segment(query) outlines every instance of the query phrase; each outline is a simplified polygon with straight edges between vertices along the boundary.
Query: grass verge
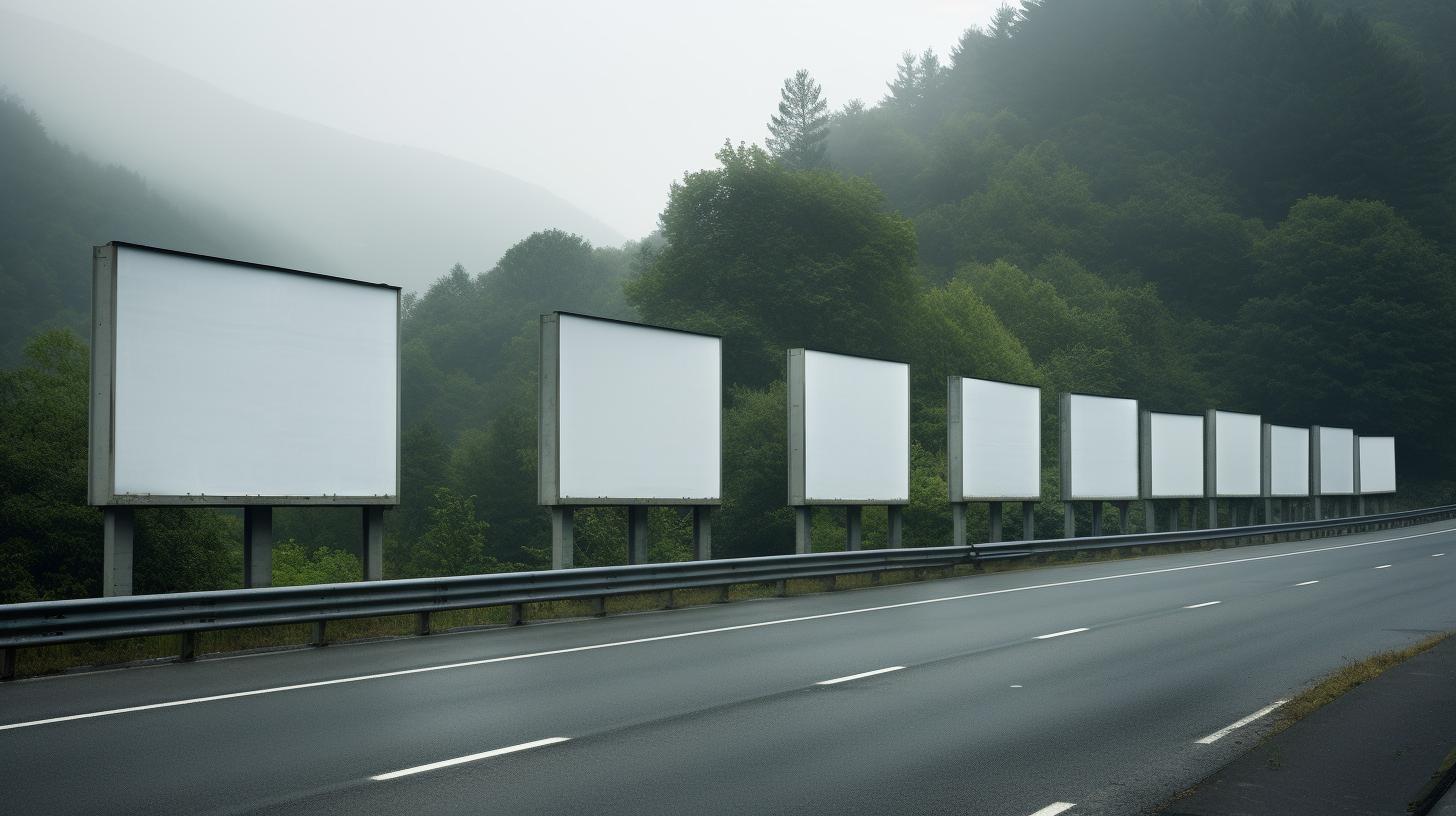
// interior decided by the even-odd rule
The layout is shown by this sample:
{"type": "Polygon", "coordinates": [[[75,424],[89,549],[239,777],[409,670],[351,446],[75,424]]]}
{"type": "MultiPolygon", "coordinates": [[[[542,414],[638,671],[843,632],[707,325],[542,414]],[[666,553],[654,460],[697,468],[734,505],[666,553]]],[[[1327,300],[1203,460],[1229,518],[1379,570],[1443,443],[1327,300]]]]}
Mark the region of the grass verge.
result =
{"type": "Polygon", "coordinates": [[[1453,634],[1449,632],[1434,635],[1408,648],[1377,654],[1358,661],[1354,661],[1330,674],[1310,688],[1298,694],[1288,703],[1282,707],[1269,737],[1276,735],[1333,700],[1411,658],[1435,646],[1453,634]]]}

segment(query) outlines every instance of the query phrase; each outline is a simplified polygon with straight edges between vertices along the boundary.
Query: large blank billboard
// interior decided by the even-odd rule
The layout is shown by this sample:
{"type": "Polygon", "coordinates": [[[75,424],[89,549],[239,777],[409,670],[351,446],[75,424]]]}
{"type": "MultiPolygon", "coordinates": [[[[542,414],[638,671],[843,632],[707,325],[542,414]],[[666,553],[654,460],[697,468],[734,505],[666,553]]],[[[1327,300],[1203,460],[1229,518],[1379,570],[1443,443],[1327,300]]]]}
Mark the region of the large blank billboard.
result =
{"type": "Polygon", "coordinates": [[[1349,495],[1355,493],[1354,452],[1354,433],[1352,429],[1312,426],[1311,431],[1311,486],[1313,495],[1349,495]]]}
{"type": "Polygon", "coordinates": [[[1368,437],[1362,436],[1358,438],[1357,473],[1357,492],[1364,494],[1392,493],[1396,491],[1395,437],[1368,437]]]}
{"type": "Polygon", "coordinates": [[[1139,413],[1137,400],[1078,394],[1063,393],[1060,400],[1060,456],[1062,501],[1093,500],[1110,501],[1139,499],[1139,413]]]}
{"type": "Polygon", "coordinates": [[[1207,443],[1205,457],[1207,472],[1205,488],[1208,497],[1252,497],[1262,495],[1262,421],[1259,415],[1216,410],[1208,410],[1206,423],[1207,443]]]}
{"type": "Polygon", "coordinates": [[[1150,499],[1199,498],[1204,495],[1204,455],[1205,439],[1204,416],[1144,411],[1141,415],[1141,434],[1142,498],[1150,499]]]}
{"type": "Polygon", "coordinates": [[[399,399],[398,350],[399,288],[113,242],[95,249],[93,268],[93,356],[91,378],[90,501],[94,504],[396,504],[398,500],[399,399]]]}
{"type": "Polygon", "coordinates": [[[721,341],[720,337],[559,312],[541,316],[540,407],[538,442],[538,499],[546,505],[640,504],[714,504],[721,501],[721,341]]]}
{"type": "Polygon", "coordinates": [[[1305,497],[1310,495],[1310,430],[1305,428],[1266,424],[1264,428],[1265,441],[1263,494],[1270,497],[1305,497]]]}
{"type": "Polygon", "coordinates": [[[1041,465],[1040,387],[955,376],[948,378],[948,485],[951,502],[984,501],[1035,501],[1040,499],[1041,465]]]}
{"type": "Polygon", "coordinates": [[[905,363],[793,348],[788,352],[789,442],[789,504],[794,505],[831,504],[909,504],[909,366],[905,363]]]}

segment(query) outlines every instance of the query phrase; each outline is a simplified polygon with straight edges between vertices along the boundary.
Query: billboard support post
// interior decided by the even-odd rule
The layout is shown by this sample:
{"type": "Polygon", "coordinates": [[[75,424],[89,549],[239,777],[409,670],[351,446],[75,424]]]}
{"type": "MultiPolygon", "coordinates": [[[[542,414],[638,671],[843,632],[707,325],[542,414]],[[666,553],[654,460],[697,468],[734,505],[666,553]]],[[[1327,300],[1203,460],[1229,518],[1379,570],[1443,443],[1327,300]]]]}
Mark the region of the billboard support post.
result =
{"type": "Polygon", "coordinates": [[[889,505],[887,509],[888,523],[888,548],[898,549],[903,547],[903,505],[889,505]]]}
{"type": "Polygon", "coordinates": [[[1130,529],[1130,500],[1124,500],[1117,503],[1119,514],[1119,532],[1124,535],[1128,534],[1130,529]]]}
{"type": "Polygon", "coordinates": [[[243,535],[243,588],[266,587],[271,586],[272,576],[272,549],[273,545],[272,524],[272,507],[249,505],[244,508],[243,535]]]}
{"type": "Polygon", "coordinates": [[[1155,502],[1149,498],[1144,501],[1145,524],[1148,533],[1156,532],[1156,513],[1155,502]]]}
{"type": "Polygon", "coordinates": [[[989,542],[994,543],[1002,541],[1003,523],[1003,509],[1002,502],[997,501],[989,502],[989,542]]]}
{"type": "Polygon", "coordinates": [[[1075,510],[1075,504],[1069,500],[1064,503],[1064,538],[1076,538],[1075,510]]]}
{"type": "Polygon", "coordinates": [[[951,502],[952,522],[953,546],[966,546],[967,535],[966,531],[968,503],[964,502],[951,502]]]}
{"type": "Polygon", "coordinates": [[[363,578],[367,581],[382,580],[382,561],[384,530],[383,519],[384,507],[380,505],[369,505],[362,508],[363,526],[363,578]]]}
{"type": "Polygon", "coordinates": [[[1035,531],[1034,512],[1036,503],[1032,501],[1022,501],[1023,527],[1023,540],[1027,541],[1034,540],[1035,536],[1035,531]]]}
{"type": "Polygon", "coordinates": [[[692,509],[693,527],[693,560],[703,561],[712,559],[711,546],[711,505],[694,505],[692,509]]]}
{"type": "Polygon", "coordinates": [[[1220,526],[1219,519],[1218,499],[1211,497],[1207,499],[1207,529],[1215,529],[1220,526]]]}
{"type": "Polygon", "coordinates": [[[1092,528],[1091,535],[1094,537],[1099,537],[1103,535],[1103,518],[1104,502],[1095,500],[1092,504],[1092,528]]]}
{"type": "Polygon", "coordinates": [[[862,508],[858,505],[847,505],[846,510],[846,551],[859,551],[862,547],[862,508]]]}
{"type": "Polygon", "coordinates": [[[628,565],[648,563],[647,550],[648,544],[647,509],[646,505],[627,505],[627,511],[628,541],[627,545],[628,565]]]}
{"type": "Polygon", "coordinates": [[[574,522],[572,506],[554,505],[551,509],[552,531],[552,569],[568,569],[574,566],[574,522]]]}
{"type": "Polygon", "coordinates": [[[133,561],[134,515],[133,508],[124,506],[106,506],[104,512],[103,597],[130,596],[133,591],[133,561]]]}
{"type": "Polygon", "coordinates": [[[795,554],[807,554],[813,552],[812,543],[812,506],[804,505],[794,506],[795,516],[795,554]]]}

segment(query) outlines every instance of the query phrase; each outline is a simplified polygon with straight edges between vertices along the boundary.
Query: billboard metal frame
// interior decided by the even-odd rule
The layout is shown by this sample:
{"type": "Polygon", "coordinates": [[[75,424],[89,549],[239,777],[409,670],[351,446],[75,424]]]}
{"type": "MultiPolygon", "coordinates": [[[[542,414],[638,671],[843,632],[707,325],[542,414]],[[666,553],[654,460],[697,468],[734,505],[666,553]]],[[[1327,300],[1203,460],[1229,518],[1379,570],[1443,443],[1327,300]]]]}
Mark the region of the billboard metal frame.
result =
{"type": "Polygon", "coordinates": [[[1040,404],[1042,390],[1040,386],[1023,383],[985,378],[976,378],[951,375],[947,381],[947,477],[948,493],[951,502],[1039,502],[1041,498],[1040,479],[1041,466],[1040,435],[1040,404]],[[963,382],[969,379],[1005,385],[1035,389],[1038,396],[1038,491],[1036,495],[1024,496],[964,496],[964,427],[963,382]]]}
{"type": "Polygon", "coordinates": [[[399,494],[383,496],[313,495],[175,495],[115,493],[115,425],[117,248],[125,248],[265,271],[284,273],[394,291],[396,300],[395,316],[395,487],[398,491],[401,477],[401,363],[399,337],[401,287],[120,241],[113,241],[93,248],[91,340],[88,470],[88,504],[106,507],[183,507],[370,506],[391,507],[399,505],[399,494]]]}
{"type": "MultiPolygon", "coordinates": [[[[1371,436],[1363,436],[1356,434],[1354,438],[1355,442],[1354,457],[1354,491],[1356,496],[1372,496],[1393,495],[1399,491],[1394,487],[1390,490],[1372,491],[1363,490],[1361,475],[1361,464],[1360,443],[1362,439],[1390,439],[1392,447],[1392,456],[1394,456],[1394,436],[1389,435],[1371,436]]],[[[1398,485],[1398,470],[1393,473],[1397,478],[1398,485]]]]}
{"type": "Polygon", "coordinates": [[[1205,498],[1212,499],[1258,498],[1263,496],[1262,462],[1265,457],[1263,423],[1262,415],[1211,408],[1205,412],[1205,451],[1204,455],[1205,477],[1205,498]],[[1258,436],[1260,448],[1258,458],[1261,463],[1260,491],[1252,493],[1220,493],[1217,489],[1218,463],[1217,458],[1217,417],[1220,413],[1254,417],[1259,423],[1260,431],[1258,436]]]}
{"type": "Polygon", "coordinates": [[[1307,427],[1282,425],[1264,422],[1262,426],[1261,483],[1261,497],[1272,499],[1302,499],[1312,496],[1312,485],[1309,480],[1310,468],[1308,464],[1312,449],[1310,442],[1312,437],[1307,427]],[[1273,493],[1273,433],[1275,428],[1286,428],[1305,431],[1307,445],[1305,470],[1306,476],[1306,492],[1298,494],[1273,493]]]}
{"type": "Polygon", "coordinates": [[[1358,437],[1351,428],[1341,428],[1315,425],[1310,427],[1310,496],[1315,497],[1346,497],[1355,495],[1358,481],[1358,437]],[[1332,492],[1325,489],[1321,476],[1322,458],[1320,437],[1324,431],[1346,431],[1350,433],[1352,446],[1351,457],[1352,466],[1351,487],[1349,491],[1332,492]]]}
{"type": "MultiPolygon", "coordinates": [[[[1139,474],[1141,498],[1146,501],[1176,500],[1205,498],[1203,492],[1186,494],[1153,495],[1153,457],[1152,420],[1154,415],[1162,415],[1197,418],[1201,420],[1204,426],[1204,435],[1206,436],[1207,418],[1205,414],[1162,411],[1155,411],[1142,408],[1139,412],[1139,474]]],[[[1206,449],[1202,452],[1206,460],[1206,449]]]]}
{"type": "MultiPolygon", "coordinates": [[[[1136,398],[1112,397],[1107,395],[1076,392],[1064,392],[1059,395],[1059,446],[1060,492],[1061,500],[1065,503],[1087,501],[1096,503],[1107,502],[1128,502],[1141,499],[1141,473],[1135,474],[1139,483],[1130,495],[1102,496],[1071,496],[1069,483],[1073,462],[1071,451],[1070,403],[1073,397],[1088,397],[1126,401],[1133,404],[1135,418],[1139,416],[1141,411],[1141,404],[1136,398]]],[[[1139,468],[1140,452],[1134,451],[1135,470],[1139,468]]],[[[1135,430],[1133,441],[1134,445],[1140,444],[1139,433],[1135,430]]]]}

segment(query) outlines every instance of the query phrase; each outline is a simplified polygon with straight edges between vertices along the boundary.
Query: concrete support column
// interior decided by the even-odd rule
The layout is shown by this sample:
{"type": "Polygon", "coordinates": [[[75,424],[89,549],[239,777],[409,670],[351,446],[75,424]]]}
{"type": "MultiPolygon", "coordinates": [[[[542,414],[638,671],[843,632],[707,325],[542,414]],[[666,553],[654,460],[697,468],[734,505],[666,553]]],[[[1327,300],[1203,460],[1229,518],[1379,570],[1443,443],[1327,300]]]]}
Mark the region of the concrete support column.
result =
{"type": "Polygon", "coordinates": [[[1076,538],[1076,521],[1075,504],[1072,502],[1064,502],[1064,538],[1076,538]]]}
{"type": "Polygon", "coordinates": [[[362,508],[363,526],[363,576],[365,581],[375,581],[382,580],[382,560],[384,533],[384,525],[383,521],[384,507],[379,505],[370,505],[362,508]]]}
{"type": "Polygon", "coordinates": [[[1092,528],[1091,535],[1094,537],[1099,537],[1103,535],[1103,502],[1095,500],[1092,504],[1092,528]]]}
{"type": "Polygon", "coordinates": [[[1125,535],[1130,532],[1130,501],[1121,501],[1117,503],[1119,515],[1119,534],[1125,535]]]}
{"type": "Polygon", "coordinates": [[[1168,531],[1173,532],[1179,531],[1180,523],[1180,513],[1182,500],[1174,500],[1170,503],[1169,510],[1169,518],[1168,531]]]}
{"type": "Polygon", "coordinates": [[[1003,538],[1003,507],[1002,502],[997,501],[989,502],[989,542],[1001,542],[1003,538]]]}
{"type": "Polygon", "coordinates": [[[1035,502],[1022,502],[1023,528],[1022,539],[1026,541],[1034,540],[1035,536],[1035,521],[1034,516],[1035,506],[1035,502]]]}
{"type": "Polygon", "coordinates": [[[552,505],[551,510],[552,534],[552,569],[571,569],[574,564],[574,527],[573,506],[552,505]]]}
{"type": "Polygon", "coordinates": [[[967,542],[966,521],[968,506],[966,502],[953,502],[951,506],[952,514],[952,542],[954,546],[965,546],[967,542]]]}
{"type": "Polygon", "coordinates": [[[847,505],[846,510],[846,551],[858,551],[862,549],[862,508],[857,505],[847,505]]]}
{"type": "Polygon", "coordinates": [[[1207,503],[1208,521],[1207,519],[1206,529],[1215,529],[1220,526],[1218,514],[1218,500],[1215,498],[1208,498],[1207,503]]]}
{"type": "Polygon", "coordinates": [[[888,548],[898,549],[903,547],[903,515],[904,507],[900,505],[891,505],[887,507],[888,535],[888,548]]]}
{"type": "Polygon", "coordinates": [[[696,505],[692,507],[693,521],[693,560],[703,561],[712,559],[711,546],[711,519],[712,505],[696,505]]]}
{"type": "Polygon", "coordinates": [[[243,588],[264,587],[271,586],[272,574],[272,549],[273,545],[272,524],[272,508],[265,506],[245,506],[244,511],[243,550],[243,588]]]}
{"type": "Polygon", "coordinates": [[[795,516],[795,554],[805,554],[813,552],[812,541],[812,507],[804,505],[794,506],[795,516]]]}
{"type": "Polygon", "coordinates": [[[1313,516],[1316,521],[1323,519],[1323,510],[1320,496],[1317,495],[1313,497],[1313,516]]]}
{"type": "Polygon", "coordinates": [[[133,566],[134,512],[132,507],[107,506],[104,510],[104,542],[102,588],[104,597],[127,596],[133,594],[133,566]]]}
{"type": "Polygon", "coordinates": [[[1144,509],[1146,532],[1151,533],[1156,532],[1156,513],[1155,502],[1150,499],[1144,501],[1144,509]]]}
{"type": "Polygon", "coordinates": [[[647,550],[648,544],[647,524],[648,525],[647,506],[629,505],[627,509],[627,548],[628,564],[643,564],[648,562],[647,550]]]}

